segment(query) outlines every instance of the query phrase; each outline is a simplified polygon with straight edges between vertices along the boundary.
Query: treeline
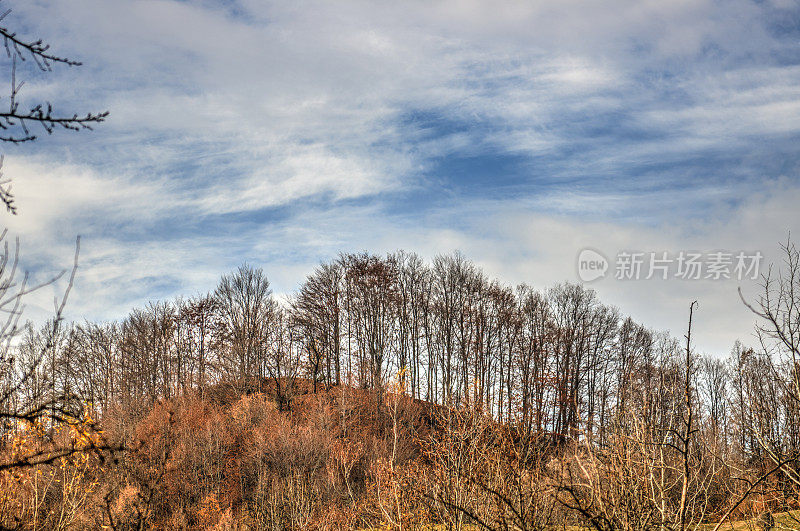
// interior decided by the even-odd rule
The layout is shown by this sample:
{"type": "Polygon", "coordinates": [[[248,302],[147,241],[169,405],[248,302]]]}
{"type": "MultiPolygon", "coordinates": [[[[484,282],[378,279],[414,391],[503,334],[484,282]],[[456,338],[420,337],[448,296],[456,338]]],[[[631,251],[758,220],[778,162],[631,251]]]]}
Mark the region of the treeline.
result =
{"type": "MultiPolygon", "coordinates": [[[[263,270],[245,265],[226,275],[208,295],[149,304],[117,322],[68,324],[56,320],[37,328],[28,325],[20,338],[7,344],[0,374],[0,491],[0,526],[33,529],[107,528],[118,529],[171,528],[290,529],[411,528],[566,529],[576,525],[600,530],[695,529],[764,513],[767,529],[773,513],[800,507],[800,256],[789,243],[783,270],[764,278],[762,295],[750,303],[759,320],[757,349],[735,342],[727,359],[697,354],[691,344],[691,305],[687,303],[687,334],[680,339],[648,328],[600,301],[592,290],[568,282],[541,291],[525,285],[512,288],[490,278],[460,254],[438,256],[428,263],[412,253],[342,255],[317,267],[291,297],[275,298],[263,270]]],[[[800,514],[787,512],[777,518],[784,527],[800,529],[800,514]]]]}
{"type": "MultiPolygon", "coordinates": [[[[471,404],[500,421],[520,422],[526,430],[563,439],[588,434],[600,436],[633,408],[657,424],[681,409],[680,379],[685,363],[681,341],[665,333],[653,331],[598,300],[594,291],[577,284],[563,284],[541,291],[524,284],[514,289],[492,279],[460,254],[436,257],[428,264],[415,254],[399,252],[390,255],[348,254],[315,268],[292,298],[276,301],[264,271],[246,265],[223,277],[214,291],[204,296],[150,304],[118,322],[29,327],[18,347],[18,364],[36,366],[35,373],[16,400],[45,400],[60,396],[78,396],[94,405],[99,415],[113,406],[132,407],[224,382],[242,386],[272,380],[281,408],[290,408],[298,377],[309,380],[317,387],[343,385],[382,392],[394,377],[411,397],[442,405],[471,404]]],[[[746,348],[737,342],[727,360],[696,356],[691,376],[700,420],[743,455],[760,452],[759,436],[780,442],[784,448],[800,448],[800,415],[792,395],[793,366],[772,363],[768,352],[746,348]]]]}

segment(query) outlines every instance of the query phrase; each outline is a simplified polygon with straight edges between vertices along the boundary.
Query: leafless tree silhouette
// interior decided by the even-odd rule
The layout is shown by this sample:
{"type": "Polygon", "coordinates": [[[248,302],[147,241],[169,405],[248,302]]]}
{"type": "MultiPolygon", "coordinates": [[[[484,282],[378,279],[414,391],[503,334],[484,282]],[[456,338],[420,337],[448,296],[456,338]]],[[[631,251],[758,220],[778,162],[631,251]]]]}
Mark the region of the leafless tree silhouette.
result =
{"type": "MultiPolygon", "coordinates": [[[[64,65],[70,67],[81,66],[80,62],[52,53],[49,44],[44,43],[42,39],[32,40],[23,37],[3,23],[12,10],[7,9],[0,14],[0,35],[3,39],[7,58],[10,63],[10,91],[7,110],[0,111],[0,141],[15,144],[33,142],[38,138],[32,125],[37,124],[48,134],[52,134],[56,129],[64,129],[74,131],[91,130],[93,125],[104,121],[109,111],[80,113],[60,113],[55,111],[50,101],[35,103],[26,109],[20,107],[19,96],[25,82],[17,80],[17,65],[31,61],[41,72],[51,72],[54,65],[64,65]]],[[[0,199],[9,213],[16,214],[17,209],[10,181],[0,173],[0,199]]],[[[0,155],[0,169],[4,160],[0,155]]]]}

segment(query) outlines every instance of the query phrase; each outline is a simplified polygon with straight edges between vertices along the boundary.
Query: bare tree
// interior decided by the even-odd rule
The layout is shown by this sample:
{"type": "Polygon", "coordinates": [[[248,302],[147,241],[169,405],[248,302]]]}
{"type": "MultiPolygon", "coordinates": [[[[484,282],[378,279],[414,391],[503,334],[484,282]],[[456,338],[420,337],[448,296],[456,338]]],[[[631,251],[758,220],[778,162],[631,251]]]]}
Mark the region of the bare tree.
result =
{"type": "Polygon", "coordinates": [[[225,369],[229,376],[244,384],[251,377],[266,377],[266,349],[276,312],[276,302],[272,297],[272,293],[268,279],[261,268],[255,268],[245,264],[239,267],[236,272],[223,276],[213,296],[218,307],[224,332],[224,351],[223,355],[226,359],[225,369]]]}
{"type": "MultiPolygon", "coordinates": [[[[74,131],[91,130],[93,125],[104,121],[108,115],[108,111],[80,115],[76,113],[70,114],[55,113],[52,103],[48,101],[33,104],[26,110],[20,108],[20,94],[25,82],[17,80],[17,65],[31,61],[41,72],[51,72],[54,65],[63,65],[69,67],[81,66],[80,62],[52,53],[49,44],[44,43],[42,39],[30,40],[18,35],[18,33],[2,24],[11,12],[9,8],[0,15],[0,35],[3,39],[7,58],[10,62],[10,91],[7,110],[0,112],[0,141],[17,144],[36,141],[37,137],[32,127],[36,123],[48,134],[52,134],[57,128],[74,131]]],[[[9,213],[16,214],[17,210],[9,181],[0,175],[0,198],[9,213]]],[[[0,155],[0,169],[3,160],[0,155]]]]}
{"type": "Polygon", "coordinates": [[[400,302],[399,307],[399,355],[398,364],[401,371],[406,368],[412,399],[421,396],[422,376],[422,367],[424,352],[424,318],[428,301],[429,271],[420,257],[416,254],[400,251],[391,256],[398,266],[398,285],[400,302]]]}
{"type": "Polygon", "coordinates": [[[189,345],[189,349],[194,358],[195,387],[199,389],[202,396],[211,375],[212,356],[217,347],[217,333],[220,326],[219,320],[218,301],[210,295],[206,295],[192,299],[182,304],[180,310],[180,318],[185,324],[185,337],[189,345]]]}
{"type": "Polygon", "coordinates": [[[721,359],[710,357],[704,357],[701,362],[699,391],[701,395],[701,400],[706,406],[706,410],[713,436],[721,440],[722,444],[727,446],[728,425],[727,421],[729,416],[728,409],[729,398],[728,393],[728,369],[726,363],[721,359]]]}
{"type": "Polygon", "coordinates": [[[307,277],[292,305],[292,312],[295,323],[302,331],[303,336],[308,342],[307,347],[314,358],[312,377],[315,385],[320,373],[324,373],[325,381],[328,385],[341,383],[341,347],[342,337],[341,326],[344,294],[342,285],[343,267],[341,263],[337,262],[332,264],[323,264],[307,277]]]}
{"type": "Polygon", "coordinates": [[[353,310],[353,318],[355,335],[361,357],[359,369],[362,375],[361,383],[376,390],[376,404],[379,411],[383,401],[382,395],[387,382],[389,361],[392,361],[393,348],[396,344],[397,322],[399,299],[397,280],[398,271],[395,263],[373,255],[362,254],[349,256],[347,260],[347,277],[351,286],[349,307],[353,310]]]}
{"type": "MultiPolygon", "coordinates": [[[[757,325],[756,332],[773,382],[777,385],[784,412],[776,421],[782,421],[782,428],[776,424],[776,430],[754,429],[754,436],[773,463],[783,463],[789,459],[780,469],[797,487],[800,487],[800,441],[798,435],[800,428],[800,253],[790,238],[781,248],[784,258],[783,267],[776,272],[771,268],[762,278],[762,293],[754,303],[748,302],[740,292],[743,302],[762,321],[757,325]]],[[[756,422],[765,418],[756,414],[756,422]]]]}
{"type": "Polygon", "coordinates": [[[295,389],[296,381],[301,368],[301,347],[302,341],[294,333],[289,312],[283,309],[277,309],[274,316],[274,332],[271,336],[271,341],[267,348],[267,361],[266,365],[267,373],[274,383],[276,400],[279,410],[288,409],[291,405],[295,389]]]}
{"type": "MultiPolygon", "coordinates": [[[[54,298],[54,315],[38,333],[29,328],[29,341],[22,341],[23,350],[27,343],[28,349],[23,353],[14,342],[20,329],[18,324],[24,308],[24,298],[32,292],[54,283],[68,273],[65,271],[40,284],[31,284],[27,273],[21,274],[18,269],[19,243],[11,250],[4,231],[0,236],[3,247],[0,257],[0,311],[6,315],[0,326],[0,450],[9,442],[6,435],[27,427],[34,426],[49,428],[57,424],[67,424],[85,434],[97,434],[96,423],[83,415],[80,398],[71,391],[66,383],[60,390],[55,384],[56,375],[51,372],[58,361],[57,349],[65,338],[63,331],[63,313],[77,270],[80,239],[77,241],[73,266],[67,278],[67,285],[61,297],[54,298]]],[[[23,452],[0,452],[0,471],[18,469],[52,462],[80,451],[106,450],[112,448],[101,438],[87,437],[91,444],[79,449],[73,444],[60,445],[55,442],[23,452]]]]}

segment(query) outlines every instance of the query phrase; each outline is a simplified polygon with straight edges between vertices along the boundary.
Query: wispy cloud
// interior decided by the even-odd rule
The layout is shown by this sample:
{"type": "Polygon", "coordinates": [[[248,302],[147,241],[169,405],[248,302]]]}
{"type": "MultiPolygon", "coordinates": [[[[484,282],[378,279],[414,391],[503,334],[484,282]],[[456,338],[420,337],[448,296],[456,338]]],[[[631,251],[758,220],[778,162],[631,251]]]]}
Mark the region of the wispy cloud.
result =
{"type": "MultiPolygon", "coordinates": [[[[315,262],[343,250],[408,248],[428,256],[457,247],[511,284],[525,280],[540,286],[574,278],[570,270],[577,247],[772,248],[797,224],[800,54],[797,6],[787,2],[716,1],[514,2],[303,2],[136,0],[37,0],[13,5],[13,17],[28,32],[46,37],[59,52],[82,59],[86,66],[45,75],[27,71],[26,101],[49,98],[67,110],[112,110],[111,119],[93,134],[59,135],[7,150],[6,173],[14,178],[22,215],[7,222],[22,237],[31,268],[68,263],[75,234],[85,237],[81,270],[71,310],[75,316],[118,318],[129,306],[154,298],[211,289],[218,275],[245,259],[264,266],[280,291],[291,291],[315,262]]],[[[675,328],[687,298],[702,295],[714,309],[714,336],[705,343],[716,351],[749,331],[738,307],[719,285],[670,287],[653,284],[599,287],[602,295],[654,325],[675,328]]]]}

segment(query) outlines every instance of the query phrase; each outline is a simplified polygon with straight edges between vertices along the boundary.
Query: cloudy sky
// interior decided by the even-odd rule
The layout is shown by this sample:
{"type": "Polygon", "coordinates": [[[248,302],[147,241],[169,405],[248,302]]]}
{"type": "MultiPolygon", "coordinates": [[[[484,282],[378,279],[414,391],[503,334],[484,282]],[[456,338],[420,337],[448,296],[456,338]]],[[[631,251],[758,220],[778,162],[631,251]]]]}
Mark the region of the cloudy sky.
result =
{"type": "MultiPolygon", "coordinates": [[[[80,271],[67,312],[72,319],[116,319],[149,300],[211,291],[219,276],[245,261],[264,267],[277,293],[291,294],[314,265],[343,251],[385,252],[402,248],[429,257],[457,249],[510,286],[524,281],[542,289],[563,281],[577,282],[576,257],[585,246],[598,250],[612,261],[608,276],[591,284],[602,299],[650,326],[683,334],[689,302],[699,299],[695,333],[699,349],[724,356],[736,338],[751,342],[753,320],[739,300],[736,287],[755,295],[753,282],[730,280],[615,280],[613,268],[618,252],[761,251],[767,262],[779,260],[778,244],[800,231],[800,7],[795,0],[440,1],[269,2],[261,0],[4,0],[1,7],[14,9],[4,22],[26,36],[45,38],[57,53],[81,60],[85,66],[43,74],[23,67],[23,103],[48,99],[65,112],[111,110],[110,119],[93,133],[58,133],[30,145],[5,147],[4,176],[12,178],[21,214],[2,220],[21,241],[24,264],[39,279],[70,265],[76,235],[82,235],[80,271]]],[[[29,298],[28,317],[46,316],[55,287],[29,298]]]]}

